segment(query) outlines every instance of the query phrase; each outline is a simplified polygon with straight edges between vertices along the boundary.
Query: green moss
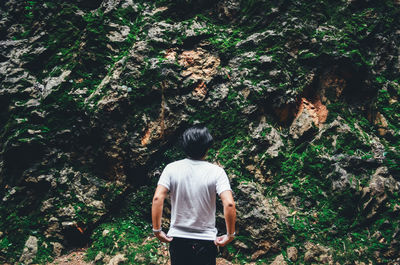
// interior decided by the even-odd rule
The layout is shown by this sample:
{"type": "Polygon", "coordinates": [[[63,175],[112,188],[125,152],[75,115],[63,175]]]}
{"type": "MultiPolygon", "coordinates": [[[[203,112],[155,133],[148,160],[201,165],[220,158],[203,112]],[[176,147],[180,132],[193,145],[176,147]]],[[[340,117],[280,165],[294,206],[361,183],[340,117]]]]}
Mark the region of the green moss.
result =
{"type": "MultiPolygon", "coordinates": [[[[220,162],[231,176],[237,176],[232,182],[234,188],[242,181],[255,181],[254,177],[246,168],[257,154],[261,161],[254,166],[261,169],[261,164],[266,165],[272,182],[266,187],[268,196],[278,196],[284,205],[288,200],[279,194],[279,188],[286,184],[293,190],[290,196],[297,196],[304,213],[294,214],[283,227],[285,240],[282,248],[291,245],[301,248],[306,240],[316,242],[332,247],[335,260],[341,263],[358,260],[375,260],[373,252],[387,250],[399,219],[391,212],[398,201],[398,194],[388,194],[388,206],[380,210],[382,215],[371,220],[366,220],[358,190],[366,186],[374,170],[362,167],[349,180],[356,185],[356,190],[347,188],[339,192],[332,192],[332,181],[326,177],[333,171],[333,163],[329,158],[334,155],[355,156],[361,160],[373,159],[370,143],[378,128],[367,119],[367,112],[341,101],[329,105],[328,123],[341,116],[352,131],[338,135],[335,148],[330,138],[337,132],[327,132],[326,138],[310,143],[297,143],[287,140],[278,157],[272,158],[261,150],[259,155],[250,150],[255,144],[249,135],[248,124],[255,117],[243,114],[243,109],[251,104],[257,106],[260,113],[265,110],[265,105],[287,103],[303,93],[308,85],[306,76],[315,69],[323,69],[340,59],[350,63],[356,72],[367,73],[365,85],[371,84],[378,92],[372,111],[381,113],[387,121],[388,134],[381,138],[386,150],[383,164],[397,180],[400,173],[398,148],[400,144],[399,127],[399,91],[398,80],[390,64],[379,75],[369,74],[377,71],[372,63],[377,54],[375,43],[370,41],[376,33],[389,38],[399,12],[392,1],[374,2],[369,0],[361,5],[344,1],[287,2],[283,1],[241,1],[237,20],[229,24],[215,13],[213,1],[178,1],[160,0],[155,2],[141,1],[137,8],[120,8],[104,15],[101,9],[78,16],[79,7],[72,3],[25,1],[23,15],[18,21],[24,28],[15,38],[28,38],[38,35],[36,23],[48,13],[52,13],[42,29],[49,33],[34,44],[47,48],[43,55],[28,53],[22,56],[31,72],[40,82],[49,76],[59,76],[66,68],[72,71],[67,82],[54,89],[38,108],[49,113],[44,121],[35,121],[28,109],[2,117],[6,124],[1,130],[1,137],[8,140],[5,151],[16,143],[25,148],[28,142],[38,144],[59,143],[56,135],[60,130],[69,129],[81,134],[82,125],[75,118],[91,116],[96,109],[88,110],[83,100],[69,93],[86,87],[89,94],[94,93],[105,76],[112,74],[121,59],[130,57],[130,49],[137,40],[145,40],[151,24],[163,20],[172,24],[176,22],[188,26],[201,21],[205,26],[197,31],[198,38],[208,40],[213,51],[218,53],[223,68],[232,59],[246,52],[254,52],[255,56],[241,61],[240,70],[250,69],[250,75],[242,77],[242,85],[229,90],[227,98],[220,101],[219,109],[212,109],[205,102],[187,101],[188,108],[195,110],[186,123],[204,122],[210,128],[215,138],[215,145],[209,152],[208,160],[220,162]],[[129,26],[130,32],[126,40],[120,43],[111,43],[106,36],[111,29],[108,22],[129,26]],[[256,86],[263,80],[270,80],[270,87],[260,86],[259,91],[252,91],[246,100],[241,95],[240,90],[247,87],[246,83],[256,86]],[[257,44],[250,42],[236,46],[252,34],[272,32],[257,44]],[[143,10],[166,5],[170,8],[144,20],[143,10]],[[264,55],[273,57],[272,63],[261,64],[259,58],[264,55]],[[370,236],[375,231],[382,231],[384,242],[370,236]],[[41,130],[42,139],[29,134],[28,129],[41,130]],[[279,68],[282,72],[272,78],[268,72],[279,68]],[[366,248],[362,254],[356,254],[359,248],[366,248]],[[25,118],[21,123],[16,123],[15,118],[25,118]],[[385,224],[385,220],[394,220],[393,224],[385,224]],[[296,236],[296,242],[291,241],[292,234],[296,236]]],[[[162,51],[175,46],[186,50],[193,39],[183,34],[183,30],[165,30],[163,34],[168,44],[150,43],[144,64],[138,65],[139,77],[124,75],[117,83],[129,86],[129,113],[123,121],[132,135],[147,128],[143,116],[155,121],[159,116],[162,95],[159,88],[165,78],[179,85],[180,93],[189,92],[195,84],[191,82],[180,84],[179,77],[166,77],[161,75],[161,69],[168,67],[179,73],[182,67],[176,64],[167,64],[162,51]],[[150,66],[149,58],[159,59],[155,69],[150,66]]],[[[128,263],[137,263],[135,256],[144,255],[144,263],[154,263],[157,256],[156,249],[161,245],[156,242],[141,244],[149,234],[149,213],[153,184],[133,194],[129,204],[124,206],[125,212],[108,219],[96,229],[92,236],[93,244],[88,253],[91,260],[101,251],[111,256],[118,251],[127,253],[128,263]],[[105,229],[111,231],[105,236],[101,235],[105,229]]],[[[28,235],[42,226],[42,218],[36,213],[26,216],[16,210],[3,207],[0,228],[5,233],[0,242],[1,251],[12,261],[16,260],[28,235]]],[[[76,212],[75,222],[89,223],[95,219],[95,209],[85,205],[77,199],[76,194],[71,193],[72,200],[60,200],[56,207],[73,204],[76,212]]],[[[124,187],[112,185],[100,187],[99,195],[108,203],[123,195],[124,187]]],[[[153,163],[156,167],[184,156],[175,146],[169,150],[156,155],[153,163]]],[[[250,258],[229,244],[227,251],[243,264],[250,258]]],[[[39,253],[35,261],[39,263],[45,262],[50,253],[40,240],[39,253]]],[[[105,86],[92,101],[99,101],[112,86],[105,86]]],[[[27,95],[11,99],[10,104],[27,102],[27,95]]],[[[67,186],[58,185],[55,195],[70,192],[67,186]]],[[[102,170],[82,166],[78,171],[93,173],[102,170]]],[[[177,92],[166,91],[164,96],[174,98],[177,92]]],[[[266,259],[258,263],[269,261],[276,254],[268,254],[266,259]]],[[[239,240],[253,246],[244,235],[239,240]]],[[[270,133],[270,128],[260,133],[263,137],[270,133]]],[[[31,83],[26,81],[22,84],[28,88],[31,83]]],[[[227,78],[213,82],[229,82],[227,78]]],[[[40,168],[38,172],[45,174],[47,170],[40,168]]],[[[88,183],[90,179],[82,179],[83,183],[88,183]]],[[[123,147],[129,149],[129,142],[123,147]]]]}
{"type": "MultiPolygon", "coordinates": [[[[334,260],[340,262],[346,262],[357,260],[364,261],[375,260],[374,251],[387,248],[395,229],[393,225],[386,229],[387,236],[384,244],[375,238],[370,238],[374,231],[382,230],[378,224],[386,221],[391,217],[385,216],[378,219],[372,219],[374,225],[366,227],[362,224],[369,222],[366,215],[362,210],[364,201],[358,191],[368,183],[362,176],[355,175],[350,181],[356,181],[356,190],[349,187],[339,192],[332,192],[332,181],[326,177],[333,169],[330,161],[322,158],[332,152],[343,153],[359,149],[368,151],[369,147],[362,142],[353,134],[343,134],[351,138],[337,141],[337,149],[331,149],[331,143],[322,141],[320,145],[309,145],[304,148],[304,143],[288,153],[281,153],[279,169],[275,169],[278,175],[275,179],[279,180],[267,188],[269,196],[280,196],[278,187],[289,183],[293,190],[290,196],[297,196],[300,200],[300,204],[307,213],[294,214],[288,219],[289,225],[281,225],[285,242],[292,242],[292,235],[296,236],[295,242],[298,248],[302,247],[303,242],[310,241],[330,247],[333,251],[334,260]]],[[[367,171],[366,175],[373,175],[374,169],[367,171]]],[[[396,194],[389,194],[390,198],[396,194]]],[[[379,211],[385,212],[384,208],[379,211]]],[[[274,167],[270,168],[275,171],[274,167]]]]}
{"type": "Polygon", "coordinates": [[[335,152],[338,153],[343,153],[351,155],[355,155],[356,153],[361,152],[363,155],[365,152],[369,152],[371,151],[371,147],[360,140],[360,138],[353,134],[342,134],[337,138],[335,152]]]}
{"type": "Polygon", "coordinates": [[[32,263],[45,264],[48,262],[49,262],[53,261],[54,258],[53,245],[50,244],[43,236],[39,236],[38,241],[38,250],[36,255],[32,262],[32,263]]]}
{"type": "Polygon", "coordinates": [[[152,194],[154,190],[152,187],[141,187],[141,189],[136,191],[128,196],[120,212],[114,215],[96,228],[91,237],[93,242],[87,253],[87,259],[93,260],[100,251],[107,255],[113,256],[118,252],[123,252],[128,260],[123,264],[154,264],[158,257],[157,250],[162,244],[155,240],[142,244],[145,239],[152,234],[151,229],[150,214],[152,194]],[[108,232],[103,233],[106,229],[108,232]]]}
{"type": "MultiPolygon", "coordinates": [[[[0,261],[5,262],[17,262],[22,252],[25,242],[30,234],[37,236],[42,218],[38,209],[33,206],[34,212],[27,214],[25,209],[19,205],[15,205],[15,202],[9,202],[8,205],[0,205],[0,230],[4,233],[1,239],[0,248],[1,257],[0,261]]],[[[29,205],[28,202],[22,205],[29,205]]],[[[18,190],[16,194],[19,194],[18,190]]]]}

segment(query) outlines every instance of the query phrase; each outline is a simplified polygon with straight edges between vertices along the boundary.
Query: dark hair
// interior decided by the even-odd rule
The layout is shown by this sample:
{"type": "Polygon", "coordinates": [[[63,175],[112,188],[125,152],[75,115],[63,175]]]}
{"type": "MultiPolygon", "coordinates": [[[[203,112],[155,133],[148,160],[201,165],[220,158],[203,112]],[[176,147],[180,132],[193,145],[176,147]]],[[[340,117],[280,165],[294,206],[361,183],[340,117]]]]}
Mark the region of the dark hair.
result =
{"type": "Polygon", "coordinates": [[[199,159],[203,158],[207,151],[211,146],[213,142],[213,138],[210,133],[208,129],[204,126],[200,125],[196,125],[187,129],[186,129],[182,136],[182,146],[184,151],[189,158],[195,159],[199,159]]]}

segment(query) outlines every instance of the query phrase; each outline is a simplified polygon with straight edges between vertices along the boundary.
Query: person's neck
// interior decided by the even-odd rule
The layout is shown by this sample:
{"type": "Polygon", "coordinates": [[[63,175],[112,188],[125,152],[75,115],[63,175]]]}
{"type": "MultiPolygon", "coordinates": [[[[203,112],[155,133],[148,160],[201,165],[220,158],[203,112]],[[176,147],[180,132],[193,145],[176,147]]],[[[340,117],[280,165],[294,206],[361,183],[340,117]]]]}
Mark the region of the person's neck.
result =
{"type": "Polygon", "coordinates": [[[187,157],[188,159],[196,161],[205,161],[205,156],[199,159],[194,158],[190,157],[187,157]]]}

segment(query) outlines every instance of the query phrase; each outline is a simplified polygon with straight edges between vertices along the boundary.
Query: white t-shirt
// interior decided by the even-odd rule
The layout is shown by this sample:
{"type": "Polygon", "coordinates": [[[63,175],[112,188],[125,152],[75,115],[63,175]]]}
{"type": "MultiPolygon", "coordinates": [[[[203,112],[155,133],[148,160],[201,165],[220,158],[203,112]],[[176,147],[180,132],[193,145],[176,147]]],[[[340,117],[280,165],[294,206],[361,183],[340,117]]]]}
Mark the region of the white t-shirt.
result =
{"type": "Polygon", "coordinates": [[[215,226],[216,198],[216,194],[220,195],[224,191],[231,190],[229,180],[223,168],[205,161],[197,160],[193,160],[187,158],[170,163],[166,166],[161,175],[158,184],[162,185],[170,191],[171,201],[171,224],[167,236],[208,240],[216,240],[217,230],[215,226]]]}

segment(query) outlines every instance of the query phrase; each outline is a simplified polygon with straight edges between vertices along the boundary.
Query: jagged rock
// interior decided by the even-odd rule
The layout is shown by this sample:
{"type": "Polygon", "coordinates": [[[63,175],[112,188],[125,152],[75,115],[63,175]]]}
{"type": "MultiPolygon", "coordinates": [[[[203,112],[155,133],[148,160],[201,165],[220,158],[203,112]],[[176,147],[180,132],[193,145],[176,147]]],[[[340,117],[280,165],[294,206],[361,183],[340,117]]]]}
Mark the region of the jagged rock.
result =
{"type": "Polygon", "coordinates": [[[247,165],[246,168],[250,173],[254,175],[254,178],[258,180],[259,181],[261,182],[259,183],[265,183],[265,181],[266,181],[264,176],[263,175],[263,174],[260,169],[255,166],[256,165],[251,164],[249,165],[247,165]]]}
{"type": "Polygon", "coordinates": [[[86,175],[76,171],[71,167],[66,167],[56,173],[60,175],[56,179],[53,174],[41,175],[37,177],[30,177],[25,180],[31,183],[39,183],[44,181],[50,183],[53,189],[57,187],[57,185],[68,185],[68,191],[58,197],[50,197],[42,202],[40,210],[45,215],[50,215],[46,226],[44,230],[44,234],[46,238],[54,237],[63,238],[63,229],[68,228],[76,229],[76,222],[72,220],[76,217],[76,211],[91,217],[90,220],[94,222],[105,214],[105,206],[104,202],[96,199],[99,195],[99,188],[105,183],[100,181],[97,182],[92,179],[88,179],[86,175]],[[60,205],[62,200],[71,201],[71,193],[74,194],[74,200],[79,201],[89,208],[83,208],[80,206],[73,206],[72,204],[64,205],[60,205]]]}
{"type": "MultiPolygon", "coordinates": [[[[294,139],[298,139],[304,135],[304,134],[309,132],[316,131],[315,129],[317,125],[315,121],[316,116],[314,111],[311,108],[303,107],[301,108],[300,108],[298,113],[291,125],[290,128],[290,134],[294,139]]],[[[307,102],[304,99],[303,102],[307,102]]],[[[309,104],[304,103],[307,105],[309,104]]],[[[302,105],[299,106],[303,106],[303,103],[302,105]]]]}
{"type": "Polygon", "coordinates": [[[247,45],[254,45],[256,46],[267,39],[273,39],[283,35],[281,34],[283,33],[277,33],[276,31],[270,30],[266,30],[266,31],[259,33],[255,33],[251,35],[247,38],[246,39],[241,41],[236,44],[236,48],[247,45]]]}
{"type": "Polygon", "coordinates": [[[218,5],[219,11],[219,16],[221,17],[225,17],[231,20],[235,20],[236,16],[240,10],[240,1],[234,0],[225,0],[223,1],[219,1],[218,5]]]}
{"type": "MultiPolygon", "coordinates": [[[[45,237],[48,238],[52,237],[56,237],[61,240],[62,239],[64,238],[62,234],[61,233],[61,228],[59,220],[55,217],[53,216],[51,217],[50,217],[48,221],[47,228],[44,232],[45,237]]],[[[65,227],[64,224],[63,227],[65,227]]]]}
{"type": "MultiPolygon", "coordinates": [[[[11,94],[21,93],[21,90],[28,88],[33,86],[35,82],[35,78],[28,73],[25,69],[19,67],[15,64],[8,61],[0,63],[0,76],[2,79],[2,86],[0,89],[0,94],[8,94],[13,95],[11,94]]],[[[31,93],[35,93],[32,88],[31,93]]]]}
{"type": "Polygon", "coordinates": [[[111,42],[121,42],[125,41],[130,32],[130,28],[127,26],[122,26],[118,24],[112,23],[110,23],[109,27],[115,28],[115,30],[114,31],[110,31],[108,35],[107,36],[111,42]]]}
{"type": "Polygon", "coordinates": [[[337,101],[341,96],[343,92],[347,85],[347,83],[345,79],[337,74],[337,70],[335,66],[332,68],[326,69],[324,73],[321,75],[319,80],[320,84],[319,85],[320,89],[318,93],[319,98],[321,99],[322,103],[327,104],[337,101]]]}
{"type": "Polygon", "coordinates": [[[282,254],[279,254],[273,261],[273,262],[269,264],[271,265],[287,265],[287,263],[284,258],[282,254]]]}
{"type": "Polygon", "coordinates": [[[328,124],[324,124],[320,129],[318,133],[314,138],[313,141],[315,141],[319,140],[323,137],[328,137],[332,138],[332,146],[336,148],[336,140],[337,139],[333,138],[337,136],[329,136],[328,134],[333,131],[336,135],[337,134],[351,133],[351,128],[345,122],[342,117],[338,116],[335,120],[328,124]]]}
{"type": "Polygon", "coordinates": [[[381,209],[385,207],[385,203],[388,197],[387,196],[388,193],[392,194],[400,189],[400,182],[396,181],[389,173],[387,167],[379,167],[375,172],[369,182],[367,186],[363,188],[362,193],[362,197],[365,201],[363,205],[363,211],[367,214],[367,218],[369,219],[375,216],[379,211],[381,209]]]}
{"type": "Polygon", "coordinates": [[[104,254],[101,250],[96,256],[94,260],[96,262],[102,260],[104,258],[104,254]]]}
{"type": "Polygon", "coordinates": [[[375,125],[378,126],[378,132],[380,136],[383,136],[387,133],[388,129],[388,124],[386,119],[379,111],[376,115],[374,122],[375,125]]]}
{"type": "Polygon", "coordinates": [[[379,138],[369,136],[370,138],[370,142],[371,150],[373,154],[373,159],[379,164],[383,163],[383,162],[385,158],[385,149],[384,145],[380,142],[379,138]]]}
{"type": "MultiPolygon", "coordinates": [[[[186,24],[180,25],[178,26],[180,26],[183,33],[187,38],[199,36],[203,35],[202,31],[207,27],[205,23],[196,21],[192,21],[194,22],[189,25],[184,25],[186,24]]],[[[199,43],[200,47],[201,46],[205,45],[205,43],[199,43]]]]}
{"type": "Polygon", "coordinates": [[[249,233],[250,237],[255,241],[264,240],[268,241],[269,249],[277,242],[279,237],[280,231],[278,223],[285,221],[289,214],[288,210],[285,206],[281,205],[276,198],[266,198],[263,194],[263,188],[258,184],[248,182],[250,183],[241,183],[238,187],[239,192],[235,195],[237,199],[237,225],[240,233],[242,229],[249,233]]]}
{"type": "Polygon", "coordinates": [[[345,168],[354,168],[356,166],[360,167],[363,164],[367,164],[375,167],[381,164],[385,158],[384,154],[385,148],[378,138],[375,136],[367,134],[356,122],[353,127],[359,132],[352,130],[342,117],[338,116],[334,121],[328,124],[323,124],[320,128],[318,133],[311,142],[319,141],[323,138],[331,140],[332,147],[337,149],[338,136],[351,138],[368,147],[373,155],[373,158],[367,159],[362,159],[362,157],[354,155],[352,156],[345,155],[341,155],[333,156],[332,159],[336,161],[340,161],[341,167],[345,168]]]}
{"type": "Polygon", "coordinates": [[[282,185],[279,188],[278,186],[278,191],[280,195],[281,198],[294,199],[292,192],[293,192],[293,185],[290,183],[286,183],[288,184],[282,185]]]}
{"type": "Polygon", "coordinates": [[[104,13],[108,13],[115,9],[119,4],[120,4],[121,0],[106,0],[102,2],[99,8],[100,8],[104,9],[104,13]]]}
{"type": "Polygon", "coordinates": [[[204,102],[209,106],[212,108],[217,109],[222,101],[228,96],[229,92],[229,88],[227,85],[223,84],[222,84],[215,87],[209,91],[206,93],[208,93],[207,97],[204,102]]]}
{"type": "Polygon", "coordinates": [[[332,183],[332,190],[335,192],[342,192],[350,188],[354,191],[356,191],[358,186],[358,181],[356,177],[352,174],[348,173],[345,169],[342,168],[338,162],[333,165],[333,171],[326,176],[326,178],[331,179],[332,183]]]}
{"type": "Polygon", "coordinates": [[[68,217],[73,218],[75,216],[76,212],[74,208],[71,204],[67,205],[69,206],[63,207],[57,210],[58,217],[59,216],[64,217],[68,217]]]}
{"type": "Polygon", "coordinates": [[[107,235],[110,231],[108,229],[104,229],[106,230],[103,230],[102,235],[103,237],[107,236],[107,235]]]}
{"type": "Polygon", "coordinates": [[[48,199],[43,201],[40,210],[43,212],[53,207],[54,205],[55,198],[50,198],[48,199]]]}
{"type": "Polygon", "coordinates": [[[306,251],[304,257],[304,261],[307,262],[319,262],[316,264],[330,264],[328,265],[334,264],[330,249],[326,247],[319,244],[315,244],[310,242],[306,242],[304,246],[304,247],[306,251]]]}
{"type": "Polygon", "coordinates": [[[370,181],[368,187],[366,187],[364,192],[370,192],[372,196],[378,195],[383,193],[386,191],[392,193],[399,190],[400,186],[400,183],[393,178],[389,173],[387,167],[381,167],[377,168],[370,181]]]}
{"type": "MultiPolygon", "coordinates": [[[[61,1],[59,6],[49,2],[9,0],[0,5],[0,136],[0,190],[4,212],[12,216],[18,208],[29,217],[40,210],[39,220],[32,220],[38,232],[44,236],[44,246],[52,244],[55,255],[61,254],[61,246],[55,242],[68,241],[68,231],[80,233],[100,221],[121,194],[160,175],[149,174],[182,154],[177,151],[178,136],[188,125],[203,122],[214,130],[216,143],[210,153],[210,158],[225,166],[237,194],[238,216],[238,232],[245,234],[246,240],[233,242],[235,248],[254,260],[262,258],[282,260],[280,240],[289,210],[267,194],[275,194],[298,211],[314,205],[305,198],[314,194],[301,194],[285,174],[292,169],[291,179],[309,177],[309,172],[295,172],[296,161],[303,148],[322,146],[317,156],[330,171],[323,176],[312,175],[314,182],[324,182],[321,193],[327,200],[346,191],[359,200],[355,210],[373,222],[379,213],[389,213],[396,222],[400,207],[391,197],[399,190],[395,168],[398,117],[387,110],[397,110],[399,96],[396,75],[400,69],[398,42],[400,31],[393,27],[390,3],[377,7],[374,1],[349,1],[337,6],[331,4],[329,13],[321,3],[300,1],[286,5],[285,1],[196,0],[192,1],[142,1],[135,3],[131,0],[61,1]],[[347,23],[347,14],[354,14],[358,23],[347,23]],[[341,115],[327,125],[328,107],[332,116],[341,115]],[[370,115],[371,130],[363,118],[370,115]],[[292,152],[294,156],[284,161],[280,159],[292,152]],[[240,121],[241,128],[235,128],[235,123],[240,121]],[[286,132],[296,141],[287,138],[286,132]]],[[[305,247],[309,263],[329,263],[332,252],[305,247]]],[[[396,262],[398,235],[394,233],[387,251],[376,253],[375,263],[384,258],[396,262]]],[[[7,252],[0,252],[0,260],[11,263],[20,249],[7,252]]],[[[14,236],[8,227],[1,227],[4,236],[14,240],[14,236]]],[[[97,256],[97,261],[111,262],[107,253],[97,256]]],[[[376,239],[388,244],[389,240],[376,232],[376,239]]],[[[27,235],[31,232],[21,226],[19,233],[27,235]]],[[[325,205],[323,200],[316,205],[325,205]]]]}
{"type": "Polygon", "coordinates": [[[216,264],[221,265],[236,265],[227,260],[222,258],[217,258],[216,260],[216,264]]]}
{"type": "Polygon", "coordinates": [[[102,260],[104,264],[108,264],[110,262],[111,258],[109,255],[105,255],[102,260]]]}
{"type": "Polygon", "coordinates": [[[231,243],[238,248],[245,249],[249,249],[249,248],[246,244],[241,241],[237,240],[235,240],[231,243]]]}
{"type": "MultiPolygon", "coordinates": [[[[257,245],[257,251],[256,251],[251,255],[251,259],[254,260],[256,260],[260,258],[258,257],[265,255],[269,252],[275,252],[279,250],[279,241],[272,243],[270,241],[262,240],[264,241],[259,241],[257,245]]],[[[242,246],[237,244],[236,246],[240,247],[242,246]]],[[[248,249],[247,245],[244,249],[248,249]]]]}
{"type": "Polygon", "coordinates": [[[274,127],[267,123],[265,116],[262,116],[258,125],[250,124],[250,130],[252,139],[257,143],[256,148],[258,150],[262,149],[265,150],[266,148],[266,153],[271,157],[276,157],[283,146],[284,145],[282,141],[281,137],[278,131],[274,127]]]}
{"type": "Polygon", "coordinates": [[[207,81],[211,80],[212,76],[217,73],[217,69],[220,64],[220,60],[217,56],[210,53],[202,48],[196,48],[195,50],[191,50],[183,51],[178,57],[178,63],[186,68],[180,73],[183,77],[191,79],[195,81],[207,81]]]}
{"type": "Polygon", "coordinates": [[[65,70],[67,71],[63,71],[60,76],[56,77],[49,77],[46,81],[45,79],[46,84],[42,93],[44,98],[48,96],[51,92],[53,88],[59,85],[71,74],[71,70],[65,70]]]}
{"type": "Polygon", "coordinates": [[[112,257],[108,263],[108,265],[117,265],[121,263],[126,261],[128,259],[123,255],[125,254],[117,254],[113,257],[112,257]]]}
{"type": "Polygon", "coordinates": [[[29,236],[26,242],[25,241],[25,245],[21,255],[19,259],[20,262],[27,264],[31,264],[33,260],[36,256],[38,249],[38,239],[34,236],[29,236]]]}
{"type": "Polygon", "coordinates": [[[58,242],[52,242],[49,244],[53,245],[53,253],[54,253],[56,257],[61,256],[62,251],[64,248],[64,246],[58,242]]]}
{"type": "Polygon", "coordinates": [[[294,262],[297,260],[298,256],[298,251],[296,247],[289,247],[286,252],[287,252],[288,259],[294,262]]]}
{"type": "Polygon", "coordinates": [[[168,32],[173,32],[176,27],[177,26],[164,22],[156,22],[158,23],[154,23],[152,27],[148,30],[148,38],[153,42],[166,44],[171,42],[171,39],[166,36],[167,31],[168,32]]]}

